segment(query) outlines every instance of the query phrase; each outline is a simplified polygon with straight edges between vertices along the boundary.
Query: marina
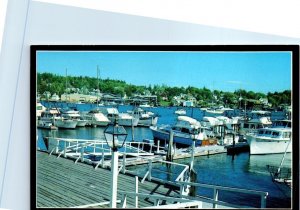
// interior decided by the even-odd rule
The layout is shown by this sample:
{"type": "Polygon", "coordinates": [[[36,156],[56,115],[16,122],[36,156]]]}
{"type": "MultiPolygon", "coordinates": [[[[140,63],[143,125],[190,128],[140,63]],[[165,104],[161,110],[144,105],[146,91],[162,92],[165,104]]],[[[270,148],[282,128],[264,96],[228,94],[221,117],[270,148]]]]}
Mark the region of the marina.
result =
{"type": "Polygon", "coordinates": [[[287,209],[297,207],[297,203],[292,202],[297,194],[298,183],[295,163],[298,159],[296,134],[292,132],[292,121],[297,127],[298,122],[292,114],[292,107],[299,107],[292,100],[291,75],[292,71],[291,59],[294,54],[284,52],[228,51],[198,51],[193,48],[189,51],[184,48],[178,51],[160,50],[144,47],[149,50],[126,50],[122,50],[62,51],[37,51],[34,55],[33,69],[37,74],[33,97],[36,97],[36,110],[31,110],[35,115],[31,120],[33,126],[35,164],[35,179],[33,207],[73,209],[78,208],[172,208],[225,209],[274,208],[287,209]]]}
{"type": "MultiPolygon", "coordinates": [[[[227,155],[227,148],[219,144],[196,146],[193,153],[194,161],[194,167],[197,174],[197,183],[215,186],[222,186],[231,188],[251,190],[268,193],[265,206],[275,208],[284,206],[289,209],[291,202],[291,188],[284,184],[279,184],[272,181],[272,175],[266,165],[279,165],[283,154],[273,155],[266,157],[259,156],[255,158],[249,155],[249,151],[235,152],[231,155],[227,155]],[[231,182],[238,179],[242,179],[242,182],[231,182]],[[262,188],[260,182],[264,183],[262,188]]],[[[164,187],[163,192],[174,192],[168,195],[180,195],[180,185],[178,177],[186,173],[191,160],[191,147],[174,147],[170,154],[172,158],[168,158],[168,146],[167,142],[161,141],[154,143],[151,130],[147,127],[134,127],[125,127],[128,135],[125,144],[119,150],[119,173],[128,176],[132,177],[131,188],[135,185],[134,176],[139,177],[140,182],[158,182],[164,187]],[[171,188],[165,188],[167,183],[171,188]]],[[[77,164],[90,166],[92,171],[103,170],[110,170],[111,166],[111,151],[105,142],[104,133],[105,127],[78,127],[75,129],[59,129],[55,130],[43,129],[38,129],[38,151],[45,151],[37,153],[38,157],[43,157],[44,162],[46,157],[50,158],[58,162],[53,164],[59,166],[64,159],[78,167],[77,164]]],[[[229,205],[230,208],[260,207],[261,203],[260,196],[254,196],[249,202],[249,196],[233,195],[229,192],[220,194],[219,200],[219,207],[229,205]]],[[[148,108],[158,115],[158,124],[175,123],[177,118],[175,112],[176,108],[158,108],[148,108]]],[[[109,195],[104,199],[98,198],[94,200],[76,201],[68,204],[70,200],[64,204],[68,207],[82,206],[89,207],[102,207],[104,208],[109,206],[109,195]]],[[[207,189],[196,187],[196,194],[206,198],[213,198],[213,194],[207,189]]],[[[193,114],[195,118],[200,120],[204,115],[201,111],[190,108],[185,108],[188,114],[193,114]]],[[[288,153],[284,161],[284,166],[288,168],[291,167],[291,153],[288,153]]],[[[212,203],[208,200],[202,200],[201,205],[207,208],[213,208],[213,206],[218,206],[212,203]]],[[[78,104],[77,109],[85,111],[95,105],[85,104],[78,104]]],[[[48,198],[42,197],[36,201],[42,206],[47,205],[48,198]]],[[[196,206],[199,200],[195,201],[191,197],[187,204],[196,206]]],[[[153,202],[144,203],[142,202],[139,207],[146,207],[153,206],[153,202]]],[[[58,192],[47,192],[46,187],[41,187],[41,192],[57,195],[58,192]]],[[[130,106],[118,106],[121,111],[130,110],[130,106]]],[[[118,194],[118,206],[122,207],[122,195],[118,194]]],[[[134,199],[128,201],[128,206],[135,206],[134,199]]],[[[165,205],[174,205],[170,202],[164,201],[165,205]]],[[[61,108],[67,105],[64,103],[60,103],[61,108]]],[[[135,188],[129,191],[127,192],[135,192],[135,188]]],[[[45,170],[41,168],[36,172],[45,170]]],[[[242,143],[236,143],[237,147],[242,143]]],[[[44,103],[46,106],[50,104],[44,103]]],[[[55,204],[59,206],[63,204],[55,204]]]]}

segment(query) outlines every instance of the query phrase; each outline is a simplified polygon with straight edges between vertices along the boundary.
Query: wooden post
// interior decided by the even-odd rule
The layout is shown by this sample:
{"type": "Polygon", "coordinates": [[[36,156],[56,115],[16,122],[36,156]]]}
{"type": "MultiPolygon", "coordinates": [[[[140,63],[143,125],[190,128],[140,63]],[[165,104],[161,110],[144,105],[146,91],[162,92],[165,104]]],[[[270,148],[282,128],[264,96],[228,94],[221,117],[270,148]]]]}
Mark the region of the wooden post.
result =
{"type": "MultiPolygon", "coordinates": [[[[190,181],[195,183],[197,180],[197,175],[194,169],[193,168],[190,172],[190,181]]],[[[195,197],[196,195],[196,186],[190,186],[189,195],[195,197]]]]}
{"type": "Polygon", "coordinates": [[[233,133],[233,147],[235,147],[235,133],[233,133]]]}
{"type": "Polygon", "coordinates": [[[173,161],[173,153],[172,155],[173,151],[173,138],[174,134],[172,130],[170,130],[169,142],[167,154],[166,159],[168,161],[173,161]]]}
{"type": "Polygon", "coordinates": [[[132,141],[134,141],[134,130],[133,119],[131,119],[132,126],[131,131],[132,129],[132,141]]]}
{"type": "Polygon", "coordinates": [[[122,170],[123,174],[125,174],[126,168],[126,155],[124,152],[123,157],[123,166],[122,170]]]}
{"type": "MultiPolygon", "coordinates": [[[[138,176],[135,176],[135,193],[138,193],[138,176]]],[[[136,195],[135,198],[135,208],[138,208],[138,195],[136,195]]]]}

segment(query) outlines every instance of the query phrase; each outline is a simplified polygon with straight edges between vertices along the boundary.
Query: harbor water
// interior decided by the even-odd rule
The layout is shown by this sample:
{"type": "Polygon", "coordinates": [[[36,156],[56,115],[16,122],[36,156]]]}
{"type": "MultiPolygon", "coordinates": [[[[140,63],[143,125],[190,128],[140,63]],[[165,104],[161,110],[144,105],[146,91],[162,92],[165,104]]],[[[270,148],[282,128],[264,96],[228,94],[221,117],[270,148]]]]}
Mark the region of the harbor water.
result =
{"type": "MultiPolygon", "coordinates": [[[[268,192],[267,204],[267,208],[291,208],[291,188],[284,184],[273,182],[270,174],[268,170],[267,165],[279,166],[282,158],[284,154],[262,155],[250,155],[246,152],[232,156],[224,153],[215,155],[195,157],[194,168],[197,174],[197,182],[208,184],[255,190],[268,192]]],[[[42,138],[55,135],[57,137],[77,139],[104,139],[104,127],[98,127],[96,128],[88,127],[72,129],[60,129],[53,131],[42,129],[38,129],[38,148],[44,148],[42,138]]],[[[240,205],[260,207],[260,197],[252,195],[229,192],[220,192],[219,196],[219,200],[226,201],[240,205]]],[[[143,108],[152,112],[159,116],[158,124],[173,124],[176,119],[175,111],[177,107],[159,107],[155,108],[143,108]]],[[[174,180],[173,174],[179,174],[181,169],[172,166],[171,168],[161,163],[153,163],[154,170],[152,176],[161,178],[167,180],[174,180]]],[[[141,141],[144,139],[153,139],[150,129],[146,127],[134,127],[134,141],[141,141]]],[[[187,112],[187,116],[191,116],[198,120],[202,120],[204,113],[198,108],[185,108],[187,112]]],[[[76,107],[79,111],[87,111],[95,107],[95,104],[77,104],[76,107]]],[[[197,194],[212,197],[212,190],[197,188],[197,194]]],[[[283,163],[284,167],[291,168],[292,161],[290,152],[286,157],[283,163]]],[[[147,167],[143,166],[133,166],[130,169],[144,174],[147,167]]],[[[134,108],[131,106],[118,106],[119,112],[125,112],[134,108]]],[[[271,114],[271,119],[282,119],[283,113],[277,112],[271,114]]],[[[131,127],[125,127],[128,136],[126,141],[132,141],[131,127]]],[[[175,160],[175,162],[188,165],[190,158],[185,159],[175,160]]],[[[70,106],[70,104],[62,103],[56,103],[55,106],[60,107],[70,106]]],[[[50,103],[43,103],[44,106],[49,107],[50,103]]]]}

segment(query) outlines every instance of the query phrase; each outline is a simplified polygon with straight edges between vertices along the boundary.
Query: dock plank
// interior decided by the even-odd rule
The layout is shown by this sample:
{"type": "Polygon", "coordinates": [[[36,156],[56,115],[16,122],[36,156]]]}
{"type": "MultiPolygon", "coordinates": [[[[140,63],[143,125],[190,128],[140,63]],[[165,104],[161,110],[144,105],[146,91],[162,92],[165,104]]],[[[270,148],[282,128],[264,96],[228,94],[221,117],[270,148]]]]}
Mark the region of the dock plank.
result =
{"type": "MultiPolygon", "coordinates": [[[[36,184],[36,206],[41,207],[72,207],[96,203],[99,203],[110,200],[110,180],[111,174],[110,170],[99,168],[95,170],[93,166],[79,162],[75,165],[74,160],[66,159],[62,157],[58,158],[53,155],[50,156],[46,153],[37,151],[36,155],[37,159],[36,184]]],[[[139,182],[139,192],[144,193],[160,195],[178,195],[178,191],[168,188],[162,184],[145,181],[143,184],[139,182]]],[[[135,177],[120,173],[118,177],[118,191],[123,190],[130,192],[135,192],[135,177]]],[[[139,207],[144,207],[153,205],[153,201],[145,199],[139,199],[139,207]]],[[[129,197],[126,203],[130,206],[134,206],[134,198],[129,197]]],[[[118,199],[122,199],[121,195],[118,192],[118,199]]]]}

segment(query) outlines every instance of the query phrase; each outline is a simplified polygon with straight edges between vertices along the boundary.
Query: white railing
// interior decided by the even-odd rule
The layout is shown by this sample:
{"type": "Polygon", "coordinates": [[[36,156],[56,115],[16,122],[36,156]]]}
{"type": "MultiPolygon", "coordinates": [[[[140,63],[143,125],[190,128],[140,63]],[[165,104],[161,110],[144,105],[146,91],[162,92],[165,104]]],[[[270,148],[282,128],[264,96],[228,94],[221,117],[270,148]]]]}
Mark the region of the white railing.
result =
{"type": "MultiPolygon", "coordinates": [[[[102,168],[110,166],[109,160],[105,166],[105,156],[111,156],[111,148],[107,146],[107,142],[103,140],[96,140],[76,139],[60,138],[48,137],[48,149],[49,155],[56,154],[58,158],[62,156],[65,157],[69,157],[75,159],[75,163],[79,162],[77,161],[92,163],[94,164],[96,169],[101,165],[102,168]],[[100,161],[93,160],[86,158],[87,155],[100,158],[100,161]]],[[[121,159],[119,165],[120,166],[119,171],[123,170],[124,174],[126,170],[126,157],[129,156],[140,158],[144,155],[147,156],[151,155],[151,156],[155,155],[151,152],[155,149],[159,152],[160,147],[147,142],[125,142],[121,152],[120,150],[119,154],[124,156],[122,161],[121,159]],[[148,146],[149,150],[148,152],[143,149],[148,146]]]]}
{"type": "MultiPolygon", "coordinates": [[[[154,205],[149,207],[150,208],[165,208],[168,206],[173,208],[192,207],[198,207],[196,208],[202,207],[202,202],[195,200],[194,201],[189,199],[176,197],[165,196],[161,195],[157,195],[141,193],[128,192],[124,191],[120,191],[118,192],[122,195],[122,199],[121,202],[122,208],[127,208],[127,200],[128,196],[136,197],[145,199],[149,199],[153,200],[154,205]],[[167,205],[161,205],[162,201],[171,203],[172,204],[171,206],[167,205]]],[[[138,205],[136,205],[135,208],[138,208],[138,205]]]]}
{"type": "MultiPolygon", "coordinates": [[[[205,184],[189,182],[184,182],[178,181],[180,182],[176,182],[180,185],[181,193],[183,190],[185,185],[186,186],[192,186],[205,188],[213,190],[213,201],[218,201],[219,190],[220,191],[225,191],[238,193],[242,193],[254,195],[259,195],[261,199],[260,204],[261,204],[261,208],[266,208],[266,199],[268,195],[268,192],[267,192],[252,190],[237,188],[228,187],[222,186],[205,184]]],[[[216,202],[214,203],[213,204],[213,208],[217,208],[217,202],[216,202]]]]}

